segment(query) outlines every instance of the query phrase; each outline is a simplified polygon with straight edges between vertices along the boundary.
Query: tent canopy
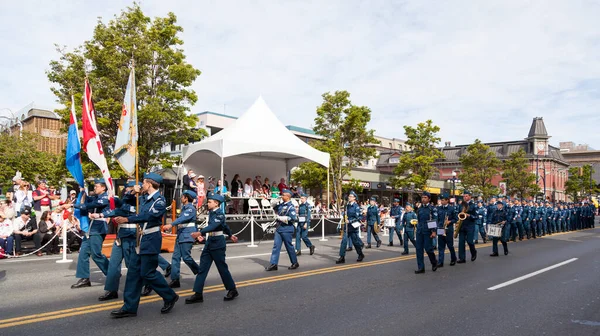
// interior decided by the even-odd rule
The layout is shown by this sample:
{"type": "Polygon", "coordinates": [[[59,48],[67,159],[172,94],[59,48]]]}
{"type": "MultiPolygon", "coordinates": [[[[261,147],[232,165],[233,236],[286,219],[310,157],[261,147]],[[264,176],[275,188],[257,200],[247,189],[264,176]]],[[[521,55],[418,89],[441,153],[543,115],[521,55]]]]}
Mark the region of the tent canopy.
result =
{"type": "Polygon", "coordinates": [[[223,169],[230,179],[235,173],[239,173],[242,180],[257,175],[277,181],[285,177],[288,171],[292,168],[302,163],[312,161],[327,167],[329,166],[329,154],[317,150],[298,138],[281,123],[269,108],[260,96],[251,107],[238,119],[230,126],[198,143],[187,146],[183,150],[183,162],[186,168],[191,168],[204,175],[221,176],[221,157],[223,161],[223,169]]]}

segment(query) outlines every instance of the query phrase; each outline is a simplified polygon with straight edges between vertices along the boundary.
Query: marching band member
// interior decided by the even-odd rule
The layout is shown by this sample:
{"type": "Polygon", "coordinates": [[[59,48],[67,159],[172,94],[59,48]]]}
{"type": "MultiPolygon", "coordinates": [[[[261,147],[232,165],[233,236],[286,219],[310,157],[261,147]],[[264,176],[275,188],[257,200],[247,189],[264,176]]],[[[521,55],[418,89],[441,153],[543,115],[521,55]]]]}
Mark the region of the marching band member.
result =
{"type": "Polygon", "coordinates": [[[510,233],[510,229],[508,225],[507,216],[507,212],[503,208],[503,203],[501,201],[496,204],[497,208],[497,212],[496,210],[492,219],[492,224],[500,225],[502,226],[501,237],[493,237],[493,245],[492,247],[493,253],[489,256],[494,257],[498,257],[498,241],[499,239],[502,243],[504,251],[504,255],[508,255],[508,244],[507,246],[508,237],[510,233]]]}
{"type": "Polygon", "coordinates": [[[362,261],[364,257],[362,250],[363,243],[358,235],[358,230],[360,230],[360,225],[361,211],[360,207],[356,202],[357,195],[354,191],[350,191],[348,198],[348,202],[346,206],[346,231],[343,236],[340,248],[339,258],[336,262],[336,264],[345,263],[345,258],[347,242],[349,239],[354,246],[358,255],[358,262],[362,261]]]}
{"type": "Polygon", "coordinates": [[[230,273],[225,259],[226,253],[226,240],[225,236],[227,236],[235,243],[238,239],[232,233],[229,227],[226,223],[225,215],[220,206],[224,201],[224,197],[219,194],[211,193],[208,197],[207,205],[209,212],[208,226],[204,228],[199,232],[190,233],[194,239],[199,238],[200,242],[206,240],[201,256],[199,269],[194,284],[194,294],[189,298],[185,300],[185,304],[191,304],[199,302],[203,302],[203,290],[206,278],[214,260],[225,288],[228,291],[223,301],[230,301],[234,299],[239,295],[234,281],[230,273]],[[205,240],[204,235],[209,235],[205,240]]]}
{"type": "Polygon", "coordinates": [[[465,257],[466,259],[465,243],[469,246],[471,257],[471,261],[475,261],[477,257],[477,251],[473,242],[474,234],[474,225],[475,221],[478,217],[477,209],[472,199],[472,195],[470,191],[463,191],[463,205],[460,211],[466,214],[466,217],[463,221],[459,233],[459,246],[458,259],[457,263],[461,264],[466,262],[465,257]]]}
{"type": "Polygon", "coordinates": [[[136,316],[141,294],[142,286],[144,281],[163,299],[164,303],[161,313],[165,314],[171,311],[179,297],[169,286],[164,276],[157,271],[158,261],[158,256],[161,250],[162,236],[160,229],[163,217],[166,211],[166,203],[165,199],[158,190],[163,180],[161,176],[155,173],[145,173],[141,192],[148,195],[140,199],[140,209],[138,214],[127,217],[115,217],[116,224],[132,223],[139,223],[141,230],[141,234],[139,238],[139,249],[136,248],[136,254],[132,254],[133,260],[129,262],[124,293],[124,304],[121,309],[111,312],[111,317],[118,318],[136,316]]]}
{"type": "Polygon", "coordinates": [[[380,220],[379,211],[375,197],[370,197],[370,203],[366,211],[367,231],[367,249],[371,248],[371,234],[375,239],[377,244],[376,247],[379,248],[381,244],[381,241],[377,234],[375,230],[375,225],[380,226],[380,220]]]}
{"type": "Polygon", "coordinates": [[[410,241],[416,249],[416,243],[414,235],[416,226],[418,222],[417,216],[413,209],[412,204],[406,204],[406,211],[402,220],[402,224],[404,229],[404,251],[400,254],[405,255],[409,254],[408,242],[410,241]]]}
{"type": "Polygon", "coordinates": [[[299,268],[299,266],[292,242],[292,236],[294,232],[294,227],[293,223],[298,220],[296,211],[294,206],[290,200],[292,194],[289,189],[282,189],[281,196],[283,202],[275,206],[273,210],[277,215],[277,227],[274,238],[274,243],[270,260],[270,264],[266,269],[266,271],[274,271],[278,269],[278,262],[281,249],[283,243],[285,247],[292,265],[287,268],[291,270],[299,268]]]}
{"type": "Polygon", "coordinates": [[[308,237],[308,231],[310,227],[311,221],[311,209],[310,205],[307,201],[307,195],[303,193],[300,196],[300,204],[298,208],[298,225],[296,229],[296,255],[299,256],[301,255],[301,239],[310,250],[310,255],[314,254],[315,247],[312,243],[308,237]]]}
{"type": "Polygon", "coordinates": [[[451,259],[450,266],[454,266],[457,260],[454,245],[454,225],[458,219],[455,207],[448,204],[449,200],[448,194],[443,194],[440,196],[441,200],[441,205],[438,207],[437,222],[440,235],[438,235],[438,263],[437,267],[444,267],[445,250],[447,246],[450,253],[451,259]]]}
{"type": "Polygon", "coordinates": [[[87,211],[99,215],[94,215],[94,220],[91,221],[88,233],[84,237],[79,252],[77,266],[76,277],[79,278],[78,282],[71,286],[73,289],[91,286],[90,278],[90,266],[89,262],[90,256],[105,276],[108,272],[109,259],[102,253],[102,245],[107,232],[107,221],[101,217],[110,212],[109,199],[107,192],[107,187],[104,179],[95,179],[94,192],[96,196],[90,197],[86,197],[85,203],[81,204],[68,204],[84,212],[87,211]]]}
{"type": "Polygon", "coordinates": [[[199,267],[191,255],[191,251],[194,243],[193,233],[197,232],[196,222],[197,214],[197,210],[193,203],[198,196],[193,190],[187,190],[182,193],[181,200],[182,205],[181,212],[178,218],[172,224],[163,226],[164,231],[169,231],[174,225],[177,229],[177,234],[172,257],[171,281],[168,286],[171,288],[180,288],[180,271],[181,259],[188,266],[194,275],[198,274],[199,267]]]}
{"type": "Polygon", "coordinates": [[[402,230],[402,224],[403,210],[400,204],[399,199],[394,199],[394,202],[390,212],[390,217],[394,218],[395,226],[392,232],[392,228],[390,228],[389,238],[389,242],[388,246],[393,246],[394,231],[398,237],[401,246],[403,245],[402,230]]]}
{"type": "Polygon", "coordinates": [[[430,204],[430,198],[431,196],[429,192],[425,191],[422,195],[421,200],[422,205],[417,210],[417,216],[418,222],[416,236],[416,252],[418,269],[415,270],[415,274],[421,274],[425,272],[424,259],[424,252],[427,252],[430,261],[434,272],[437,270],[437,262],[432,243],[432,238],[436,237],[437,225],[437,210],[434,205],[430,204]]]}

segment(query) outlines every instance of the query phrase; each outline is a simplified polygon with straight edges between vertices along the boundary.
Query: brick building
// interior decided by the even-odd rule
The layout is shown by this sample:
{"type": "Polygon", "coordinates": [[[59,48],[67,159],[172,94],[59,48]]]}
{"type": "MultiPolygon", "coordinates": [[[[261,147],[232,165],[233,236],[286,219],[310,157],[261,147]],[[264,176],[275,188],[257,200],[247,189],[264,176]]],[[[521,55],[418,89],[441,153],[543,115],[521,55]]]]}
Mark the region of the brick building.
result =
{"type": "MultiPolygon", "coordinates": [[[[38,135],[42,138],[37,144],[38,150],[55,154],[61,154],[66,147],[67,134],[63,132],[63,124],[60,117],[54,112],[49,110],[34,107],[33,104],[31,104],[15,114],[22,124],[22,131],[38,135]]],[[[13,121],[9,126],[13,135],[19,134],[20,126],[13,121]]]]}

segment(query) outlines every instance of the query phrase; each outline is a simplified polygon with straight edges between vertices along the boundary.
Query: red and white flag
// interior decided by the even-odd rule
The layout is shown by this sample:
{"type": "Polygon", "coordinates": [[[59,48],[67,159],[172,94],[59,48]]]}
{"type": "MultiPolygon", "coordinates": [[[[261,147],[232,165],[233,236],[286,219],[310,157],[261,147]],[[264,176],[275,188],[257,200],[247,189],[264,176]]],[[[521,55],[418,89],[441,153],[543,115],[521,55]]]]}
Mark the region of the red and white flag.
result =
{"type": "Polygon", "coordinates": [[[87,78],[85,81],[85,89],[83,98],[82,121],[83,143],[83,148],[90,160],[96,164],[100,170],[106,184],[112,210],[114,207],[114,184],[110,174],[97,127],[95,112],[92,99],[92,91],[87,78]]]}

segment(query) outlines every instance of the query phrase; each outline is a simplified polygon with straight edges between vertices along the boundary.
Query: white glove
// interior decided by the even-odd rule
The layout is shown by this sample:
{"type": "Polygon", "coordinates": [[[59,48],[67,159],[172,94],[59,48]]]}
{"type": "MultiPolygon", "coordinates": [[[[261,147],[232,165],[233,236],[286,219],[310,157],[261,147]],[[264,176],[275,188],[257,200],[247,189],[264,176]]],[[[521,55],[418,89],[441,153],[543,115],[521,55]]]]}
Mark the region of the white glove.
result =
{"type": "Polygon", "coordinates": [[[277,216],[277,220],[278,220],[282,222],[287,224],[289,219],[289,217],[287,216],[277,216]]]}

